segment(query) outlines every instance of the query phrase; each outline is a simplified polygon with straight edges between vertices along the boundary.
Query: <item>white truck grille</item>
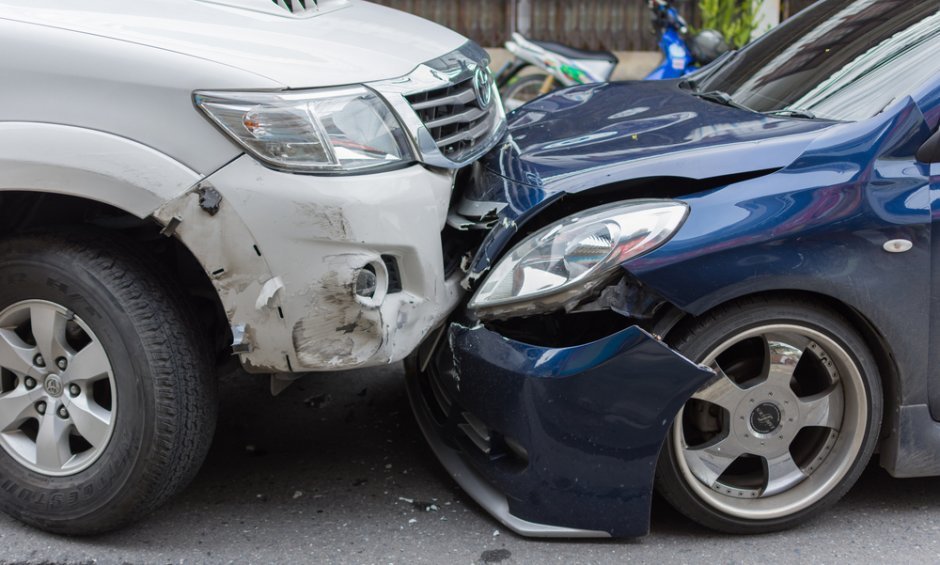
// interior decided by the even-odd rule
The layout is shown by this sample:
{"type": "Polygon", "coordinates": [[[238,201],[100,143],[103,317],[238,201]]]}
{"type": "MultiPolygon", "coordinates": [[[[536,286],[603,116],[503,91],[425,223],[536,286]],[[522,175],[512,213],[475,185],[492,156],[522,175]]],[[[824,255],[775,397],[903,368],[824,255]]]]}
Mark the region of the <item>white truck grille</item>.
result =
{"type": "Polygon", "coordinates": [[[495,146],[503,137],[507,130],[505,113],[493,78],[488,68],[489,58],[486,51],[471,41],[456,50],[419,66],[407,76],[368,85],[383,95],[395,110],[414,140],[422,162],[428,165],[448,169],[458,169],[471,163],[495,146]]]}
{"type": "Polygon", "coordinates": [[[455,83],[444,87],[407,96],[408,101],[428,130],[443,155],[454,161],[461,161],[474,152],[491,136],[495,122],[499,119],[499,114],[494,107],[498,102],[497,97],[492,94],[492,81],[489,70],[482,69],[473,71],[465,78],[455,83]],[[486,79],[481,79],[481,74],[485,74],[486,79]]]}

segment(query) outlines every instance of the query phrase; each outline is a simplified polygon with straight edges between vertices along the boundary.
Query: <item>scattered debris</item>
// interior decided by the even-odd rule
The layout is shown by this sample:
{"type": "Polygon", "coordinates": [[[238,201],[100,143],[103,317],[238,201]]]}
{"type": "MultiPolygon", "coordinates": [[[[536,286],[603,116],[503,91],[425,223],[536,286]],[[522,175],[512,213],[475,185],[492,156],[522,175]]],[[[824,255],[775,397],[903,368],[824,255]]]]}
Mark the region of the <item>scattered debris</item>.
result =
{"type": "Polygon", "coordinates": [[[511,557],[511,552],[506,549],[496,549],[494,550],[487,550],[482,553],[480,559],[483,564],[499,563],[508,559],[511,557]]]}
{"type": "Polygon", "coordinates": [[[419,521],[415,518],[411,518],[408,523],[411,524],[417,523],[419,521]]]}
{"type": "Polygon", "coordinates": [[[331,395],[321,393],[307,398],[304,402],[306,405],[312,408],[320,408],[324,406],[332,400],[331,395]]]}
{"type": "Polygon", "coordinates": [[[492,537],[496,537],[500,535],[500,531],[495,529],[492,535],[494,536],[492,537]]]}
{"type": "Polygon", "coordinates": [[[406,503],[412,506],[417,510],[424,512],[436,512],[440,510],[439,506],[434,502],[426,502],[404,497],[398,497],[398,500],[406,503]]]}
{"type": "Polygon", "coordinates": [[[301,491],[298,490],[294,492],[292,498],[295,500],[300,498],[303,497],[304,493],[301,491]]]}
{"type": "Polygon", "coordinates": [[[436,503],[430,502],[415,501],[412,505],[417,509],[424,512],[438,512],[439,508],[436,503]]]}

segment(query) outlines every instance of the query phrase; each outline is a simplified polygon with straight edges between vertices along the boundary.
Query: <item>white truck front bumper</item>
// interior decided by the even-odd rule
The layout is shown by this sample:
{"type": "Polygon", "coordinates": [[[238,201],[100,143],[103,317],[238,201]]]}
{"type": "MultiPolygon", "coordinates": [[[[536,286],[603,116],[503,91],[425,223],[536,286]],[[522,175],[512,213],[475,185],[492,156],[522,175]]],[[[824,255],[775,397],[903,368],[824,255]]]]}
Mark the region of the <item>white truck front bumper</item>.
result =
{"type": "Polygon", "coordinates": [[[249,372],[328,371],[391,363],[405,358],[455,308],[461,297],[459,272],[446,280],[441,239],[454,182],[452,172],[435,172],[419,165],[394,171],[368,175],[332,177],[289,174],[271,170],[244,155],[207,178],[194,189],[161,207],[153,216],[165,226],[164,233],[178,237],[203,265],[219,296],[233,330],[235,351],[249,372]],[[375,273],[376,290],[368,297],[356,293],[356,282],[363,268],[375,273]]]}

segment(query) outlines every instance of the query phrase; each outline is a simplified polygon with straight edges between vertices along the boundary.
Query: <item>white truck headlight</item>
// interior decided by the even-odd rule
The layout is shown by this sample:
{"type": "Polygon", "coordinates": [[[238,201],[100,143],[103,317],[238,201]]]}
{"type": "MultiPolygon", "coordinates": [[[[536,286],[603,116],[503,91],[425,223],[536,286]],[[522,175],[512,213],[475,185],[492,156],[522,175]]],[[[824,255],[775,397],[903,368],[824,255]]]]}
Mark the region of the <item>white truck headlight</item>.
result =
{"type": "Polygon", "coordinates": [[[363,86],[298,91],[268,92],[197,92],[194,96],[195,104],[228,135],[255,157],[271,167],[288,171],[327,174],[359,173],[400,166],[415,160],[408,137],[389,107],[375,92],[363,86]]]}
{"type": "Polygon", "coordinates": [[[536,313],[553,310],[576,302],[591,292],[599,284],[607,281],[624,261],[651,251],[664,244],[678,231],[688,214],[688,206],[683,202],[646,200],[607,205],[570,216],[535,233],[511,250],[495,267],[468,306],[483,318],[501,315],[536,313]]]}

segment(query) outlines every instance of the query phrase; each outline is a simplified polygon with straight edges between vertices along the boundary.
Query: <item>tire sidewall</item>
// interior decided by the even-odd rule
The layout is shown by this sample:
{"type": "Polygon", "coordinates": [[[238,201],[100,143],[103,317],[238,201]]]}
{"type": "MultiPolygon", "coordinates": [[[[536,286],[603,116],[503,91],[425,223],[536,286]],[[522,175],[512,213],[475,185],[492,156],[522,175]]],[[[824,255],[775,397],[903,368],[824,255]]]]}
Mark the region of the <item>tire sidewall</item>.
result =
{"type": "Polygon", "coordinates": [[[14,258],[0,262],[0,310],[23,300],[44,300],[63,306],[76,314],[91,330],[104,348],[110,362],[115,383],[116,417],[113,432],[107,447],[90,467],[76,474],[64,477],[50,477],[30,470],[21,465],[4,450],[0,449],[0,500],[5,511],[33,522],[53,513],[62,521],[72,521],[110,505],[120,506],[119,496],[128,494],[124,486],[135,481],[141,457],[154,437],[154,394],[147,355],[131,319],[114,294],[78,262],[61,252],[40,253],[34,258],[14,258]]]}

